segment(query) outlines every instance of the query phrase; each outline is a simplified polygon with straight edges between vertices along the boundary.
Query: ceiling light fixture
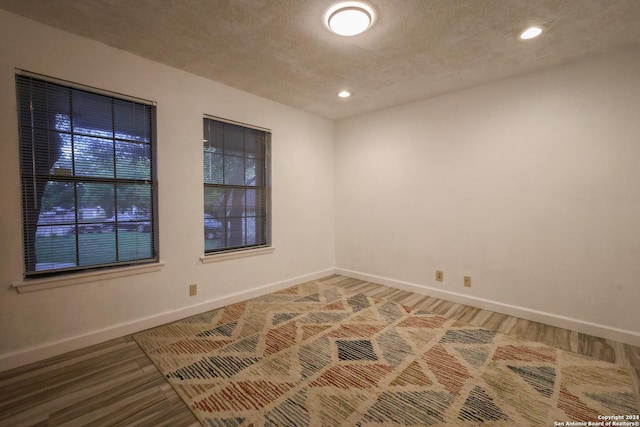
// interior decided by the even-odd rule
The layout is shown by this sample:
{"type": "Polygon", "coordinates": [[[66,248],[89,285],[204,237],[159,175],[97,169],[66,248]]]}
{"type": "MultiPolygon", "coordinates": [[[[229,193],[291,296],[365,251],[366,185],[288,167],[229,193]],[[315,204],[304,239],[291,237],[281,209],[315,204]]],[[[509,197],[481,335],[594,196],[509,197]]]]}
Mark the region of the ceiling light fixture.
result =
{"type": "Polygon", "coordinates": [[[339,91],[338,96],[342,98],[346,98],[350,96],[351,94],[351,93],[345,90],[344,90],[340,92],[339,91]]]}
{"type": "Polygon", "coordinates": [[[542,29],[539,27],[530,27],[522,32],[519,37],[523,40],[526,40],[534,38],[538,36],[542,33],[542,29]]]}
{"type": "Polygon", "coordinates": [[[335,33],[342,36],[353,36],[361,33],[368,29],[372,22],[372,15],[368,9],[362,6],[349,3],[345,3],[330,13],[327,22],[329,28],[335,33]]]}

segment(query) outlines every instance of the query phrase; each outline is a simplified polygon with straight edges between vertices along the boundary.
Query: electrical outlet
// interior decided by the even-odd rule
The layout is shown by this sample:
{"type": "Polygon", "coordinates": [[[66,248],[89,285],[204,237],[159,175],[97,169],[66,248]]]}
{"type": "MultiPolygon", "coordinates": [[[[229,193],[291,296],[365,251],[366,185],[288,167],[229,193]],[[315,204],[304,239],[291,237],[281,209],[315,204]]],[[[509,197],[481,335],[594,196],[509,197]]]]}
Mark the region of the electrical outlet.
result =
{"type": "Polygon", "coordinates": [[[467,287],[471,287],[471,277],[469,276],[464,276],[464,286],[467,287]]]}
{"type": "Polygon", "coordinates": [[[443,272],[438,270],[437,272],[436,270],[436,281],[443,282],[444,273],[443,272]]]}
{"type": "Polygon", "coordinates": [[[197,295],[197,284],[193,284],[189,285],[189,296],[193,296],[197,295]]]}

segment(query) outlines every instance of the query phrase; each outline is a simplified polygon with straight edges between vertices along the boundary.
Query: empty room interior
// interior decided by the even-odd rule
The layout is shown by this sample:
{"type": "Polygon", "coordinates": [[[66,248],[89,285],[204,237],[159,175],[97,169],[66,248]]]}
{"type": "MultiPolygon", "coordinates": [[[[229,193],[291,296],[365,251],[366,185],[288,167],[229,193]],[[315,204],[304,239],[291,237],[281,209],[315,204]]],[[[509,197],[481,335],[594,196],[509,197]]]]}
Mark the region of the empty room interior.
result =
{"type": "Polygon", "coordinates": [[[532,425],[640,425],[640,0],[457,0],[355,1],[303,0],[254,1],[0,0],[0,426],[39,425],[299,426],[304,425],[532,425]]]}

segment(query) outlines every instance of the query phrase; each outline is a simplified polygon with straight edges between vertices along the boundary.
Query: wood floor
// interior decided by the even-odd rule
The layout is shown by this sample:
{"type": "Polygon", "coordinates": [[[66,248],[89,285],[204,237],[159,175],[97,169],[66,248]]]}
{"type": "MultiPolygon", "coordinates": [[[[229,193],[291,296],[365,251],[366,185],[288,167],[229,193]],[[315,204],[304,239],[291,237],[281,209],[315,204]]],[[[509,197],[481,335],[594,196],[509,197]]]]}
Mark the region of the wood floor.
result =
{"type": "MultiPolygon", "coordinates": [[[[8,371],[0,373],[0,426],[14,427],[27,426],[199,426],[198,421],[131,337],[127,336],[8,371]]],[[[441,315],[551,346],[632,368],[635,375],[635,388],[640,408],[640,348],[571,331],[392,288],[342,276],[333,275],[320,280],[325,283],[346,288],[353,292],[390,300],[406,305],[428,310],[441,315]]]]}

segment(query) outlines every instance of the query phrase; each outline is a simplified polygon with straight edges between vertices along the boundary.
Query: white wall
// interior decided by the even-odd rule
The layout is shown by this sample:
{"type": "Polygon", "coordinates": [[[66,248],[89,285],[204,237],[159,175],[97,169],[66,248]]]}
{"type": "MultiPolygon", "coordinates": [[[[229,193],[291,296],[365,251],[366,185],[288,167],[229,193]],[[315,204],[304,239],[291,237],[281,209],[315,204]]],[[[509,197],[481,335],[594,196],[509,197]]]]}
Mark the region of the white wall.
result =
{"type": "Polygon", "coordinates": [[[526,75],[338,122],[336,129],[336,264],[340,272],[443,296],[452,299],[615,338],[640,345],[640,81],[640,50],[632,50],[526,75]],[[436,269],[446,272],[443,284],[433,280],[436,269]],[[464,275],[472,276],[472,288],[463,287],[464,275]]]}
{"type": "Polygon", "coordinates": [[[640,287],[640,50],[630,51],[531,74],[339,122],[334,132],[334,123],[0,10],[0,341],[0,370],[196,311],[241,297],[327,273],[336,265],[346,273],[522,315],[605,335],[640,344],[640,322],[637,317],[640,287]],[[160,257],[167,265],[159,272],[19,295],[10,285],[23,279],[15,85],[15,67],[158,102],[160,257]],[[277,251],[267,255],[203,265],[201,141],[203,112],[273,129],[273,241],[277,251]],[[188,298],[187,284],[199,283],[199,296],[188,298]],[[445,270],[444,284],[433,281],[434,270],[445,270]],[[473,277],[473,288],[463,288],[462,275],[473,277]]]}
{"type": "Polygon", "coordinates": [[[189,307],[262,286],[289,284],[332,271],[334,264],[334,126],[332,122],[62,31],[57,30],[0,10],[0,201],[0,370],[92,342],[171,318],[171,313],[184,314],[189,307]],[[21,213],[15,90],[15,67],[157,102],[160,257],[167,265],[158,272],[19,295],[10,285],[23,279],[21,213]],[[201,264],[204,247],[202,228],[203,194],[202,175],[202,117],[204,113],[272,129],[273,237],[275,253],[209,264],[201,264]],[[188,298],[189,283],[199,283],[199,295],[188,298]],[[44,345],[44,351],[29,351],[44,345]]]}

